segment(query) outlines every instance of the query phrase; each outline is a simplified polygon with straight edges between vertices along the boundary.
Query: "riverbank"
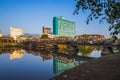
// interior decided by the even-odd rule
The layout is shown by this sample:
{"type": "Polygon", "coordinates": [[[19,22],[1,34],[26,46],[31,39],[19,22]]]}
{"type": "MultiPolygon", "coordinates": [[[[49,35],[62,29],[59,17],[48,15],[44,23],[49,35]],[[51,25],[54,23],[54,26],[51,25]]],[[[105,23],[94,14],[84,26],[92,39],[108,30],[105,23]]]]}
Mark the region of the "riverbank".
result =
{"type": "Polygon", "coordinates": [[[120,53],[117,54],[111,55],[110,55],[99,58],[88,62],[80,65],[74,68],[64,72],[64,73],[61,74],[55,77],[51,80],[120,80],[120,53]]]}

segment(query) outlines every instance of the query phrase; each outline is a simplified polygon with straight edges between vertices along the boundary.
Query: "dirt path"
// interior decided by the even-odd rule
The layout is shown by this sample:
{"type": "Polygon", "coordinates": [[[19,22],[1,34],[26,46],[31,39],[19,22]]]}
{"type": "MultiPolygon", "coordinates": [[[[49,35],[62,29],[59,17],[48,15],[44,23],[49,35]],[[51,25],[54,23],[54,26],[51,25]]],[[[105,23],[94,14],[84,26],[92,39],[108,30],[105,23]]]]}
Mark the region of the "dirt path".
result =
{"type": "Polygon", "coordinates": [[[60,75],[55,77],[53,80],[120,80],[120,54],[114,54],[116,55],[111,55],[101,58],[94,60],[84,64],[82,64],[70,70],[65,72],[60,75]]]}

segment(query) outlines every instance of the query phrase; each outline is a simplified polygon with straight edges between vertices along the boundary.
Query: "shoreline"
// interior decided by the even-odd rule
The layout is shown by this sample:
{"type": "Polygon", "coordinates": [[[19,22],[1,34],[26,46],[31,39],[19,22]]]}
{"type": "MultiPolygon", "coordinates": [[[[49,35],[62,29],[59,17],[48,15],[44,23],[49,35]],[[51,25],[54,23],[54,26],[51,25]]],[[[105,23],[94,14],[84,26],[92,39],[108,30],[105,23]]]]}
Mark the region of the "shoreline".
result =
{"type": "Polygon", "coordinates": [[[107,55],[103,57],[88,61],[87,63],[81,64],[78,66],[74,68],[64,72],[61,74],[56,76],[52,79],[50,80],[120,80],[120,53],[116,53],[118,54],[107,55]]]}

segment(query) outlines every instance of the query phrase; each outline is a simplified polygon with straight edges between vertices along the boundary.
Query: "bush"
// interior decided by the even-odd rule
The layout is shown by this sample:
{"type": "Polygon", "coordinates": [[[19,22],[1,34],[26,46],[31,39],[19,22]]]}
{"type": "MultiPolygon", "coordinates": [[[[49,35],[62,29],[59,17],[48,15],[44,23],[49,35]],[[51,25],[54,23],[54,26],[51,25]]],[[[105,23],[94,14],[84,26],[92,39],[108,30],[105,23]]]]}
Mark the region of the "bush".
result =
{"type": "Polygon", "coordinates": [[[41,37],[41,39],[47,39],[48,37],[48,35],[47,34],[43,34],[41,37]]]}

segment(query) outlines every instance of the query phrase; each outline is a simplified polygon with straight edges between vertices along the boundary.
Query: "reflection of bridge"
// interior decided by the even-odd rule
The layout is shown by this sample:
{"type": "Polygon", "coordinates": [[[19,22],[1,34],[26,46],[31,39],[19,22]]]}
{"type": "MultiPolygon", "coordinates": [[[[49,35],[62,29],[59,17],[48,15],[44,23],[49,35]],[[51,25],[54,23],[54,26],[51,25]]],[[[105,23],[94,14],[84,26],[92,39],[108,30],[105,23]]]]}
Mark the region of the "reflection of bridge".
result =
{"type": "Polygon", "coordinates": [[[43,61],[52,59],[53,56],[51,52],[42,51],[30,50],[25,49],[27,53],[37,56],[41,56],[43,59],[43,61]]]}
{"type": "Polygon", "coordinates": [[[66,42],[56,43],[59,44],[63,44],[75,46],[83,45],[94,46],[120,46],[120,44],[116,44],[108,43],[84,43],[73,41],[69,41],[71,42],[66,42]]]}
{"type": "Polygon", "coordinates": [[[32,41],[24,43],[25,46],[28,46],[33,47],[31,46],[36,47],[41,47],[41,45],[45,46],[49,44],[53,44],[50,46],[54,45],[63,44],[65,44],[69,46],[84,46],[82,45],[86,46],[84,45],[93,46],[120,46],[120,44],[116,44],[108,43],[102,42],[104,43],[83,43],[74,41],[64,42],[56,42],[58,41],[54,42],[50,42],[52,43],[46,42],[33,42],[32,41]]]}
{"type": "Polygon", "coordinates": [[[54,54],[54,56],[60,56],[65,57],[69,59],[70,59],[83,60],[87,61],[91,59],[96,59],[93,57],[88,57],[75,55],[69,55],[63,54],[57,53],[59,54],[54,54]]]}
{"type": "Polygon", "coordinates": [[[15,50],[19,50],[16,48],[0,48],[0,53],[2,54],[10,52],[15,50]]]}

